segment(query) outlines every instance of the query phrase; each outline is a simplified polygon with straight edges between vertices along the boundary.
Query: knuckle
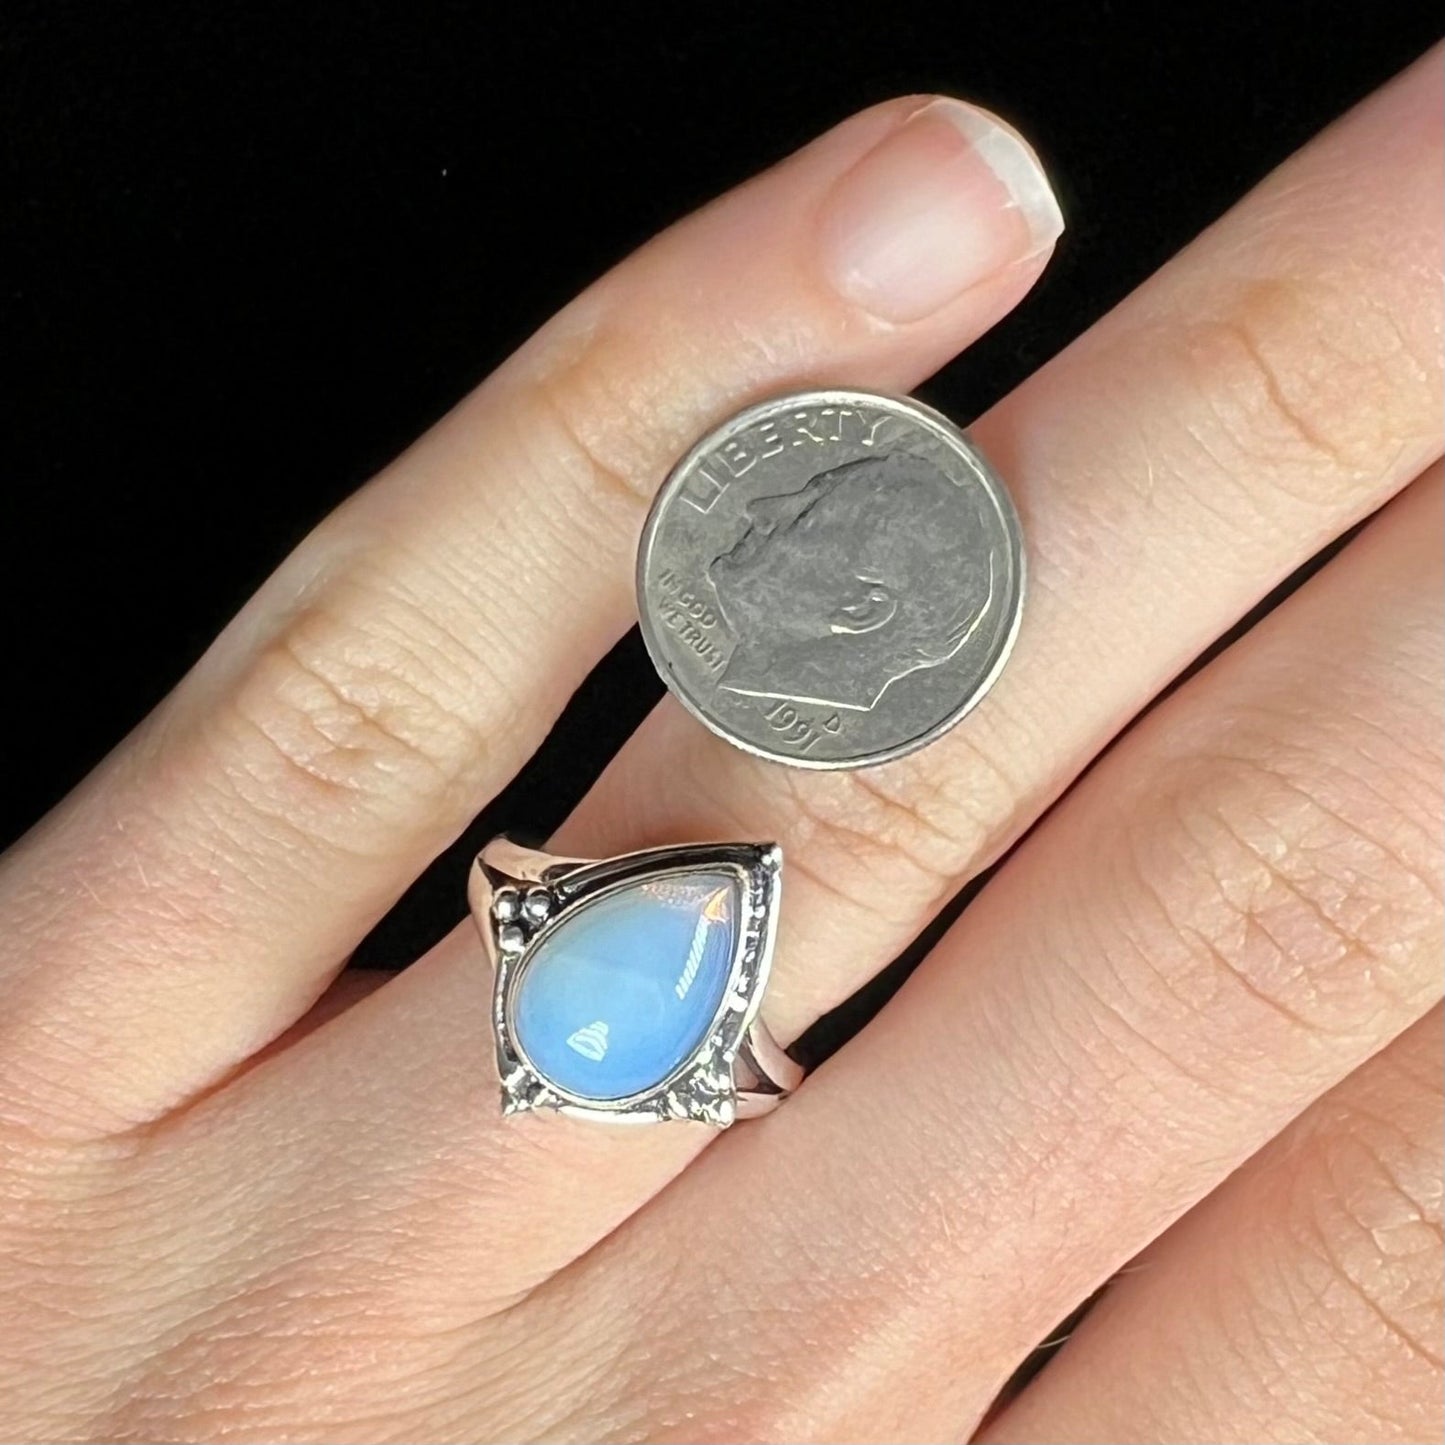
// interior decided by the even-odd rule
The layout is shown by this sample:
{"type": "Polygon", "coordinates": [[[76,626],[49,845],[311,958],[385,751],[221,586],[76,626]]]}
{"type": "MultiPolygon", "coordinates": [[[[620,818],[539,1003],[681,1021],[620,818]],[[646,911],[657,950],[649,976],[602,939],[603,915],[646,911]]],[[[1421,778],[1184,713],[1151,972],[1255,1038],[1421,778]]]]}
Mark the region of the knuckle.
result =
{"type": "Polygon", "coordinates": [[[417,1340],[394,1326],[388,1337],[390,1351],[384,1365],[368,1368],[359,1363],[375,1307],[364,1290],[331,1280],[316,1286],[300,1307],[302,1280],[288,1276],[247,1284],[225,1298],[218,1289],[187,1297],[127,1369],[123,1389],[115,1390],[92,1438],[111,1441],[364,1438],[363,1422],[374,1427],[383,1418],[400,1430],[421,1427],[402,1401],[428,1381],[443,1399],[456,1388],[441,1366],[448,1347],[417,1340]],[[178,1398],[171,1382],[179,1379],[205,1382],[178,1398]],[[333,1391],[320,1393],[313,1387],[318,1376],[333,1381],[333,1391]],[[296,1342],[292,1349],[273,1348],[280,1338],[296,1342]],[[272,1348],[257,1349],[257,1339],[273,1341],[272,1348]]]}
{"type": "Polygon", "coordinates": [[[1152,782],[1155,803],[1125,829],[1132,914],[1128,931],[1142,956],[1152,959],[1172,996],[1202,1015],[1228,1014],[1231,1036],[1244,1044],[1257,1027],[1265,1039],[1276,1037],[1281,1017],[1293,1028],[1326,1036],[1377,1035],[1382,1019],[1405,1023],[1430,999],[1441,913],[1434,840],[1403,809],[1385,799],[1340,752],[1336,738],[1327,757],[1279,742],[1278,720],[1238,714],[1229,752],[1196,753],[1167,760],[1152,782]]]}
{"type": "Polygon", "coordinates": [[[1432,1031],[1430,1056],[1411,1068],[1381,1067],[1388,1054],[1371,1062],[1369,1088],[1357,1089],[1359,1075],[1327,1101],[1301,1149],[1292,1189],[1296,1203],[1289,1216],[1298,1245],[1297,1269],[1304,1274],[1309,1299],[1340,1299],[1353,1306],[1364,1337],[1356,1346],[1376,1356],[1381,1332],[1435,1370],[1440,1366],[1442,1223],[1442,1095],[1438,1069],[1439,1029],[1432,1031]]]}
{"type": "Polygon", "coordinates": [[[378,580],[354,573],[292,617],[278,635],[255,654],[207,725],[224,783],[255,811],[269,813],[339,844],[359,842],[366,836],[356,825],[383,823],[398,826],[425,813],[449,817],[468,804],[486,771],[489,754],[484,738],[484,720],[502,721],[513,708],[506,689],[477,656],[418,605],[378,580]]]}
{"type": "Polygon", "coordinates": [[[710,418],[723,418],[750,397],[777,387],[779,376],[810,364],[813,337],[805,330],[754,326],[734,318],[726,328],[699,335],[696,294],[689,284],[681,293],[656,273],[650,276],[646,300],[640,305],[634,288],[617,272],[598,283],[544,328],[508,366],[505,410],[536,437],[535,457],[548,476],[561,470],[625,528],[635,528],[638,508],[650,501],[660,474],[705,428],[710,418]]]}
{"type": "Polygon", "coordinates": [[[1346,290],[1337,279],[1310,277],[1306,281],[1268,275],[1238,283],[1211,315],[1184,321],[1173,342],[1187,377],[1186,427],[1217,462],[1251,480],[1263,470],[1276,488],[1305,502],[1337,503],[1342,482],[1373,474],[1400,452],[1404,439],[1419,435],[1434,386],[1430,373],[1403,339],[1391,311],[1346,290]]]}
{"type": "Polygon", "coordinates": [[[571,493],[589,504],[598,517],[625,526],[635,526],[637,511],[651,500],[657,458],[652,445],[641,439],[657,436],[657,416],[645,421],[648,399],[635,393],[646,389],[629,339],[603,320],[587,327],[571,347],[552,350],[541,364],[531,367],[510,401],[511,431],[531,473],[549,479],[561,476],[571,493]]]}

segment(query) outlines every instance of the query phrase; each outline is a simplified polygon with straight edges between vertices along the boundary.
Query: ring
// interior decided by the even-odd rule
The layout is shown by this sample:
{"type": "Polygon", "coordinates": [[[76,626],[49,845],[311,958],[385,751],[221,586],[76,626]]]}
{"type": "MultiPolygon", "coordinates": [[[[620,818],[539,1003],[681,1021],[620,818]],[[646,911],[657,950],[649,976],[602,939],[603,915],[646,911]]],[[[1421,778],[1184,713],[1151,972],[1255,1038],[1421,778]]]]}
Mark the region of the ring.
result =
{"type": "Polygon", "coordinates": [[[505,1115],[541,1109],[610,1122],[699,1121],[718,1127],[767,1112],[801,1082],[803,1069],[783,1051],[758,1017],[775,942],[782,855],[776,844],[704,844],[650,849],[600,861],[560,857],[522,846],[504,835],[486,846],[471,866],[468,900],[494,971],[492,1021],[505,1115]]]}

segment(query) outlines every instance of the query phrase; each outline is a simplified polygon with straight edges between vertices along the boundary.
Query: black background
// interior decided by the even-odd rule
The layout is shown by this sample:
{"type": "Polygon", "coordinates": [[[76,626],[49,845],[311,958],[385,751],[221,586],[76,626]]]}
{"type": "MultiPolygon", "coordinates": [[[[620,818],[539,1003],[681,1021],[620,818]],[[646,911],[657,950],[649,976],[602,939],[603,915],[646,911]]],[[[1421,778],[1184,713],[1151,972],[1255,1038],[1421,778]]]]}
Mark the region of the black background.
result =
{"type": "MultiPolygon", "coordinates": [[[[10,0],[0,24],[0,223],[5,251],[0,328],[7,368],[0,520],[0,613],[5,629],[0,846],[22,832],[161,697],[240,603],[315,520],[426,427],[580,286],[659,227],[863,105],[900,92],[942,90],[979,100],[1010,118],[1036,142],[1060,189],[1070,226],[1046,281],[1018,313],[923,392],[966,421],[1085,327],[1316,130],[1425,48],[1437,33],[1435,6],[1412,0],[1231,4],[998,3],[529,5],[463,3],[232,5],[10,0]]],[[[555,823],[660,692],[633,637],[594,676],[535,763],[468,835],[467,843],[515,821],[543,830],[555,823]]],[[[462,914],[460,858],[430,872],[366,947],[367,961],[399,964],[462,914]]]]}

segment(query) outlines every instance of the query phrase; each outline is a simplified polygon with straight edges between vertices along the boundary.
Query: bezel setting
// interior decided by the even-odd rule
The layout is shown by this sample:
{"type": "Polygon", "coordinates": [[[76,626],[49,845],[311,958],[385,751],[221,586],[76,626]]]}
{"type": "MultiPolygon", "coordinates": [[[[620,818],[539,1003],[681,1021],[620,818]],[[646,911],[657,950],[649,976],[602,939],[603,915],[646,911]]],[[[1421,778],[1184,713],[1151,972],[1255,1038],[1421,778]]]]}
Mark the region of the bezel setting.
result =
{"type": "Polygon", "coordinates": [[[491,1018],[504,1115],[543,1110],[617,1124],[690,1120],[721,1128],[738,1118],[738,1063],[762,1001],[774,949],[782,856],[776,844],[696,844],[650,849],[604,860],[553,857],[502,838],[487,846],[472,865],[468,899],[494,972],[491,1018]],[[534,1066],[516,1039],[510,1012],[517,987],[541,946],[575,911],[640,882],[701,872],[726,873],[737,881],[739,915],[729,975],[714,1016],[694,1049],[665,1077],[644,1090],[619,1099],[592,1099],[567,1092],[534,1066]]]}

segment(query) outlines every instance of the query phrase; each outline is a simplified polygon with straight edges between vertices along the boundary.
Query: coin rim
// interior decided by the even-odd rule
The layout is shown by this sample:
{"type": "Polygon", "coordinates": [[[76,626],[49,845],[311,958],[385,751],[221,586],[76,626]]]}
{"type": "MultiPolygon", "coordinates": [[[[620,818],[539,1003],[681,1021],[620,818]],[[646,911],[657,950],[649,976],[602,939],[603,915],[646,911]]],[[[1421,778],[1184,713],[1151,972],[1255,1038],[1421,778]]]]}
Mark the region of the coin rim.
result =
{"type": "Polygon", "coordinates": [[[1012,652],[1022,622],[1027,590],[1027,559],[1018,512],[1006,484],[966,432],[938,410],[911,397],[859,390],[826,389],[781,393],[751,404],[707,432],[673,465],[653,499],[639,537],[634,580],[640,631],[650,660],[667,689],[706,729],[743,751],[766,760],[812,771],[841,771],[881,765],[920,750],[956,726],[991,690],[1012,652]],[[917,735],[887,749],[870,751],[839,759],[811,759],[771,750],[736,735],[712,719],[684,690],[662,647],[649,613],[646,583],[662,512],[693,462],[722,442],[780,408],[853,403],[867,405],[931,425],[981,480],[999,515],[1018,576],[1012,620],[985,675],[956,710],[917,735]]]}

